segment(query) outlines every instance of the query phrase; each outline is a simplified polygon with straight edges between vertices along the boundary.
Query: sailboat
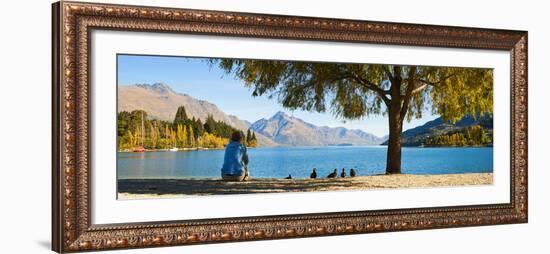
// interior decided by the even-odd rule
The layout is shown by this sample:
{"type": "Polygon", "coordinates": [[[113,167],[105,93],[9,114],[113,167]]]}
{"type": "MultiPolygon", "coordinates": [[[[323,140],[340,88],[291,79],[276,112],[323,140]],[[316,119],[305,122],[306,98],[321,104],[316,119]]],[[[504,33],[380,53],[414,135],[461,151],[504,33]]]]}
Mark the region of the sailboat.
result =
{"type": "Polygon", "coordinates": [[[144,120],[143,109],[141,112],[141,136],[140,134],[141,141],[141,145],[137,147],[132,151],[134,152],[145,152],[146,150],[143,146],[143,137],[145,134],[144,124],[144,120]]]}
{"type": "Polygon", "coordinates": [[[140,146],[141,147],[136,147],[133,151],[133,152],[137,152],[141,153],[142,152],[146,152],[146,149],[140,146]]]}

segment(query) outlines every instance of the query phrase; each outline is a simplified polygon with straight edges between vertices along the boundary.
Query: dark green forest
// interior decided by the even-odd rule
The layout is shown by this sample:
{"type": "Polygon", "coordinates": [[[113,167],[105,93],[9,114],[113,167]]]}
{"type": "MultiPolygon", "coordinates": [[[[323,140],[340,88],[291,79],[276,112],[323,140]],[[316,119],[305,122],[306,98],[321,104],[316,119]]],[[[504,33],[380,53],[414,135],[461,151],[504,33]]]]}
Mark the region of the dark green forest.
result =
{"type": "Polygon", "coordinates": [[[204,123],[195,117],[189,118],[183,106],[180,106],[177,110],[173,122],[159,120],[153,119],[149,119],[147,112],[140,110],[135,110],[130,112],[124,111],[119,112],[117,116],[117,124],[118,150],[126,151],[141,147],[147,149],[198,148],[223,148],[227,144],[232,133],[238,130],[246,140],[242,141],[249,147],[257,147],[257,141],[256,134],[249,130],[245,133],[221,121],[216,121],[212,116],[208,116],[204,123]]]}

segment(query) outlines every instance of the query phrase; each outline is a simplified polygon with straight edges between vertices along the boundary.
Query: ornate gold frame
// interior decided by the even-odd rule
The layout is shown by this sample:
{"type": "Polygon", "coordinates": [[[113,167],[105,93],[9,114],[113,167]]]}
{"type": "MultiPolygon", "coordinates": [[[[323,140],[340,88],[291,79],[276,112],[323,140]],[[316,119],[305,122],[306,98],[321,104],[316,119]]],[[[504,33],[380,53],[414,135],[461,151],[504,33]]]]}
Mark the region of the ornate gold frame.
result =
{"type": "Polygon", "coordinates": [[[179,9],[66,2],[53,3],[52,14],[52,84],[52,104],[53,108],[52,127],[53,140],[52,171],[52,249],[59,252],[147,247],[267,239],[427,229],[527,222],[527,31],[515,31],[426,25],[300,17],[179,9]],[[313,40],[402,45],[506,50],[511,52],[511,202],[502,204],[347,212],[194,220],[96,225],[90,223],[90,144],[89,133],[90,109],[88,101],[90,34],[91,29],[204,34],[249,37],[313,40]]]}

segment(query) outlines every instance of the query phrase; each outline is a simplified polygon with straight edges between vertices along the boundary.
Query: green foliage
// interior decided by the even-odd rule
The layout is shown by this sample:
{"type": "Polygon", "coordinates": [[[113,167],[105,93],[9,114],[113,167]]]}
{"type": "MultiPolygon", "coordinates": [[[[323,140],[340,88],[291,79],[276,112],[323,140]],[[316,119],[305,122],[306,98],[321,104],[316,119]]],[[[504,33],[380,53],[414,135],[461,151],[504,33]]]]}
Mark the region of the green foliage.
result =
{"type": "Polygon", "coordinates": [[[257,145],[257,139],[255,133],[249,129],[248,129],[246,134],[245,141],[245,145],[249,147],[256,147],[257,145]]]}
{"type": "Polygon", "coordinates": [[[189,123],[192,129],[193,129],[194,137],[196,139],[201,136],[204,132],[204,126],[201,120],[200,119],[196,119],[193,117],[189,123]]]}
{"type": "MultiPolygon", "coordinates": [[[[173,122],[154,120],[148,120],[146,112],[139,110],[129,112],[123,111],[118,113],[117,136],[118,134],[118,150],[132,150],[140,146],[149,149],[191,148],[222,148],[229,142],[229,138],[234,131],[240,131],[221,121],[214,120],[212,116],[209,116],[204,124],[200,119],[192,118],[188,118],[184,107],[180,106],[177,111],[173,122]],[[142,115],[143,117],[143,129],[142,126],[142,115]]],[[[248,130],[245,142],[249,146],[257,146],[256,134],[248,130]]]]}
{"type": "Polygon", "coordinates": [[[145,123],[147,117],[147,113],[144,111],[138,110],[134,110],[136,111],[128,112],[124,111],[119,113],[117,119],[118,117],[118,121],[117,130],[118,136],[123,136],[126,132],[126,130],[131,130],[135,134],[137,129],[141,128],[142,118],[143,115],[143,119],[145,123]]]}
{"type": "Polygon", "coordinates": [[[492,93],[493,73],[491,69],[417,66],[404,66],[365,64],[327,63],[269,60],[213,59],[211,63],[216,64],[229,73],[244,81],[248,87],[252,88],[252,96],[258,96],[266,94],[277,99],[285,108],[324,112],[330,107],[337,117],[345,119],[359,119],[372,114],[387,114],[392,101],[399,101],[399,112],[404,111],[402,118],[421,118],[423,109],[427,107],[447,120],[454,122],[467,114],[478,115],[492,112],[493,98],[492,93]]]}
{"type": "Polygon", "coordinates": [[[424,146],[455,146],[459,147],[466,146],[483,146],[492,145],[492,131],[487,131],[479,125],[474,126],[466,127],[459,130],[446,133],[447,134],[438,135],[429,138],[424,141],[424,146]]]}
{"type": "Polygon", "coordinates": [[[215,135],[218,136],[226,138],[230,138],[233,132],[241,130],[236,129],[222,121],[217,121],[212,117],[214,116],[209,115],[205,121],[204,126],[204,131],[215,135]]]}
{"type": "Polygon", "coordinates": [[[188,117],[186,113],[185,107],[183,106],[179,106],[181,107],[178,107],[174,120],[173,124],[176,126],[179,124],[184,124],[188,121],[188,117]]]}
{"type": "Polygon", "coordinates": [[[248,129],[247,132],[245,141],[247,142],[245,143],[249,143],[250,142],[252,137],[250,129],[248,129]]]}
{"type": "Polygon", "coordinates": [[[431,83],[437,82],[437,85],[433,85],[426,93],[430,95],[433,113],[441,115],[444,119],[449,120],[454,123],[466,115],[482,115],[486,113],[492,113],[493,109],[493,70],[469,68],[441,68],[429,67],[425,75],[427,80],[431,83]]]}

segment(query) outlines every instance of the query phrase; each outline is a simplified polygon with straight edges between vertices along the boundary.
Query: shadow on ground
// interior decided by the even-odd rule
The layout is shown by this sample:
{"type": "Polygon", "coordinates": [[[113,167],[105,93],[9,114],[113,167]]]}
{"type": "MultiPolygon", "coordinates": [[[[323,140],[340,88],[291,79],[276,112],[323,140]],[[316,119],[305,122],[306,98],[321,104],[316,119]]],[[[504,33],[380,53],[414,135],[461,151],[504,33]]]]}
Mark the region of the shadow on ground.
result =
{"type": "Polygon", "coordinates": [[[320,179],[254,179],[244,182],[227,182],[220,179],[122,179],[118,181],[118,193],[154,195],[174,194],[187,195],[207,195],[230,194],[261,193],[288,192],[301,192],[335,190],[354,190],[369,189],[392,188],[415,188],[472,185],[484,185],[493,183],[493,177],[492,173],[469,173],[463,174],[421,175],[398,174],[394,175],[361,176],[352,178],[320,179]]]}
{"type": "Polygon", "coordinates": [[[118,193],[145,194],[175,194],[198,195],[227,194],[261,193],[284,192],[309,191],[316,191],[330,189],[346,189],[354,186],[352,178],[346,179],[319,179],[315,180],[305,179],[254,179],[244,182],[228,182],[220,180],[210,179],[203,180],[195,179],[124,179],[118,181],[118,193]]]}

